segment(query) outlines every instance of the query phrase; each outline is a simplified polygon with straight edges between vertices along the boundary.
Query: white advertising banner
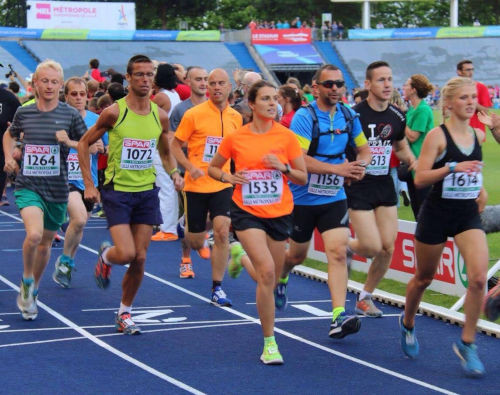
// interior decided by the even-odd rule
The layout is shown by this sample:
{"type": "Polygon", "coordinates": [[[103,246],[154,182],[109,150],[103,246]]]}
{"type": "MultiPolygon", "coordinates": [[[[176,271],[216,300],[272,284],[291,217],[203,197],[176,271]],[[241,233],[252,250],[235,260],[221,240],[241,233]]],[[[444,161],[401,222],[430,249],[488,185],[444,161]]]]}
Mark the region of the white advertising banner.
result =
{"type": "Polygon", "coordinates": [[[69,2],[71,1],[37,1],[27,0],[28,9],[27,14],[27,27],[31,29],[94,29],[117,30],[136,30],[136,24],[135,3],[69,2]]]}
{"type": "MultiPolygon", "coordinates": [[[[450,295],[461,296],[465,293],[468,282],[464,260],[452,238],[449,238],[445,244],[438,269],[429,289],[442,293],[450,295]]],[[[406,283],[412,278],[416,268],[416,261],[414,235],[416,226],[415,222],[400,220],[398,222],[398,232],[393,255],[390,267],[385,277],[391,279],[401,282],[406,283]]],[[[325,248],[321,236],[316,230],[308,252],[308,257],[319,261],[326,262],[325,248]]],[[[360,256],[354,255],[352,263],[353,270],[367,272],[372,261],[360,256]]]]}

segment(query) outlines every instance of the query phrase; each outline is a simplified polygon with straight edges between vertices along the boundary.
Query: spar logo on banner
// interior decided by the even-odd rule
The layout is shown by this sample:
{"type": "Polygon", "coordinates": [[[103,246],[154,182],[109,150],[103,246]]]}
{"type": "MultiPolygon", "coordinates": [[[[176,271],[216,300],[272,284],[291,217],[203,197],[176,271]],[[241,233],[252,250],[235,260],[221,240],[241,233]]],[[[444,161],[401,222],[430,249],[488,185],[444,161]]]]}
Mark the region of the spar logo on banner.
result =
{"type": "Polygon", "coordinates": [[[51,7],[50,3],[36,3],[36,18],[39,19],[51,19],[51,7]]]}
{"type": "MultiPolygon", "coordinates": [[[[463,258],[460,254],[456,245],[450,237],[445,244],[439,264],[433,281],[429,287],[429,289],[449,295],[462,296],[464,293],[468,284],[465,264],[463,258]]],[[[415,272],[417,263],[415,248],[415,243],[414,234],[416,226],[414,222],[399,220],[399,231],[395,242],[394,251],[390,267],[385,277],[391,279],[406,283],[412,278],[415,272]]],[[[320,234],[315,229],[313,244],[312,242],[308,252],[308,257],[319,261],[326,262],[325,248],[320,234]]],[[[354,254],[352,264],[352,268],[357,271],[368,272],[369,266],[371,260],[354,254]]],[[[351,235],[354,235],[351,229],[351,235]]]]}
{"type": "Polygon", "coordinates": [[[252,44],[304,44],[311,43],[311,29],[255,29],[251,31],[251,36],[252,44]]]}

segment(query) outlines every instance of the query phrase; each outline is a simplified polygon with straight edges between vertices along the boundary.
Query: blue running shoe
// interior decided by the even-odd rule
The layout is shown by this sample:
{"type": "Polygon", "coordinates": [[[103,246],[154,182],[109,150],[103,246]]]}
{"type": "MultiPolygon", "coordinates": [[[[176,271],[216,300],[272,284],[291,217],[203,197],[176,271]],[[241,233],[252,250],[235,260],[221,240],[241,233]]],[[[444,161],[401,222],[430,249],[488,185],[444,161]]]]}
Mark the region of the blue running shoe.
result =
{"type": "Polygon", "coordinates": [[[335,320],[331,322],[329,332],[329,337],[339,339],[343,338],[348,335],[353,334],[358,332],[361,326],[361,320],[356,316],[348,316],[345,311],[340,313],[335,320]]]}
{"type": "Polygon", "coordinates": [[[412,359],[417,357],[419,353],[419,344],[415,334],[415,328],[408,329],[403,325],[404,313],[399,316],[399,324],[401,331],[401,339],[400,341],[402,349],[405,355],[412,359]]]}
{"type": "Polygon", "coordinates": [[[96,264],[94,273],[96,282],[98,287],[104,289],[108,287],[110,283],[111,265],[105,263],[102,257],[103,252],[111,246],[111,245],[108,241],[104,241],[100,246],[97,264],[96,264]]]}
{"type": "Polygon", "coordinates": [[[72,273],[73,269],[73,263],[61,259],[63,256],[59,256],[55,263],[55,270],[52,276],[53,280],[63,288],[69,288],[71,284],[72,273]]]}
{"type": "Polygon", "coordinates": [[[219,306],[231,307],[232,303],[220,286],[216,286],[215,289],[213,289],[211,298],[212,304],[219,306]]]}
{"type": "Polygon", "coordinates": [[[453,344],[453,349],[457,356],[460,358],[462,367],[464,370],[467,376],[472,377],[478,378],[483,376],[485,372],[484,366],[480,360],[477,353],[477,346],[474,344],[466,345],[460,340],[453,344]]]}
{"type": "Polygon", "coordinates": [[[278,310],[282,310],[286,309],[287,305],[287,293],[288,275],[286,279],[286,280],[280,278],[278,283],[274,291],[275,306],[278,310]]]}

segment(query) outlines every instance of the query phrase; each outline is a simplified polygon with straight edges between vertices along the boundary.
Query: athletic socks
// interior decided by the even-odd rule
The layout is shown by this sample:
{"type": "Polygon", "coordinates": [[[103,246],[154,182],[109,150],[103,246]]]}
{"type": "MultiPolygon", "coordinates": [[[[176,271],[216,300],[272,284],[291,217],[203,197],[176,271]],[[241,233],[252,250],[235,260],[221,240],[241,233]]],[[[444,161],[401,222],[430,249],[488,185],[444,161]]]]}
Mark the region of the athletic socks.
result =
{"type": "Polygon", "coordinates": [[[343,307],[337,307],[333,309],[332,314],[332,321],[335,321],[338,316],[342,313],[345,312],[345,308],[343,307]]]}
{"type": "Polygon", "coordinates": [[[130,314],[132,310],[132,306],[127,306],[122,303],[120,303],[120,307],[118,312],[118,316],[119,316],[125,312],[130,314]]]}
{"type": "Polygon", "coordinates": [[[364,290],[363,289],[360,293],[359,298],[358,300],[362,300],[366,298],[366,297],[370,297],[371,299],[372,295],[371,293],[364,290]]]}

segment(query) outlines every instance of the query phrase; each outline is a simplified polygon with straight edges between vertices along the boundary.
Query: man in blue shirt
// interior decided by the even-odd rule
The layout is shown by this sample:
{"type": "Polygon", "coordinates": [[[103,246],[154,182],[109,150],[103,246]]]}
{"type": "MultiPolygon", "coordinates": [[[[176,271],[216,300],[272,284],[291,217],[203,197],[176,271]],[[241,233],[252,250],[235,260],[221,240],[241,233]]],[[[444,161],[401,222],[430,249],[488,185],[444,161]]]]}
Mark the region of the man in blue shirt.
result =
{"type": "Polygon", "coordinates": [[[306,257],[312,235],[315,228],[320,232],[324,243],[328,264],[328,283],[331,294],[333,314],[329,332],[331,338],[342,338],[359,330],[361,321],[355,316],[348,316],[344,310],[347,287],[347,276],[346,253],[349,234],[349,221],[346,197],[343,185],[344,181],[359,180],[364,176],[366,164],[370,162],[370,151],[356,114],[341,103],[344,81],[342,73],[335,65],[325,65],[318,70],[313,78],[317,85],[318,99],[309,108],[303,107],[297,111],[292,121],[291,128],[297,137],[303,150],[309,175],[307,186],[290,185],[294,196],[293,228],[284,269],[275,292],[275,300],[277,308],[285,308],[287,299],[286,292],[289,273],[295,265],[301,264],[306,257]],[[357,153],[357,160],[349,162],[345,159],[345,149],[350,144],[357,153]],[[319,130],[317,145],[313,136],[315,125],[314,117],[316,117],[319,130]]]}
{"type": "MultiPolygon", "coordinates": [[[[83,231],[92,210],[93,203],[85,202],[83,198],[84,190],[84,186],[79,164],[77,150],[71,149],[67,158],[68,170],[69,192],[68,205],[69,223],[65,235],[63,254],[57,258],[53,275],[53,280],[64,288],[69,288],[71,281],[71,276],[74,265],[74,258],[79,244],[83,236],[83,231]]],[[[87,102],[87,98],[88,92],[86,82],[82,78],[76,77],[72,77],[66,81],[64,89],[66,103],[75,108],[79,111],[88,129],[97,121],[98,115],[85,109],[87,102]]],[[[91,148],[91,165],[92,177],[96,186],[98,185],[97,168],[97,157],[99,152],[104,153],[104,143],[99,139],[91,148]]]]}

